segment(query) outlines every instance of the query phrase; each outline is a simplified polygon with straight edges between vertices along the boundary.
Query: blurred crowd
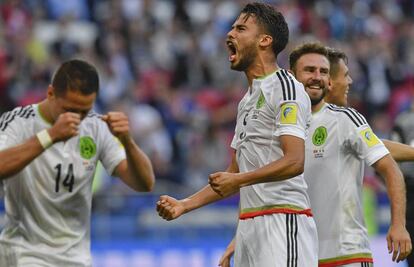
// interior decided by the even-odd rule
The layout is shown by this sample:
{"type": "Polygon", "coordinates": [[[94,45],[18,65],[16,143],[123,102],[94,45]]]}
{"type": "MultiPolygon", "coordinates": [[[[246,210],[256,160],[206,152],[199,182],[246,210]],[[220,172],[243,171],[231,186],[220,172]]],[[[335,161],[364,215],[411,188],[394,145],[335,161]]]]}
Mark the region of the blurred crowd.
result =
{"type": "MultiPolygon", "coordinates": [[[[102,113],[112,110],[124,110],[129,116],[134,138],[153,161],[159,191],[172,185],[193,191],[206,184],[209,173],[227,168],[230,157],[229,144],[232,138],[238,102],[245,92],[246,85],[242,74],[230,70],[224,41],[227,33],[241,8],[247,1],[237,0],[63,0],[0,0],[0,113],[19,105],[35,103],[44,97],[53,72],[62,61],[72,58],[82,58],[94,64],[100,73],[101,89],[95,110],[102,113]]],[[[375,132],[381,137],[387,137],[397,114],[410,107],[414,94],[414,0],[273,0],[268,2],[276,5],[287,19],[290,29],[290,44],[279,58],[279,65],[288,69],[288,53],[295,46],[305,41],[318,40],[330,46],[343,49],[349,56],[350,73],[354,81],[349,97],[350,103],[368,117],[375,132]]]]}

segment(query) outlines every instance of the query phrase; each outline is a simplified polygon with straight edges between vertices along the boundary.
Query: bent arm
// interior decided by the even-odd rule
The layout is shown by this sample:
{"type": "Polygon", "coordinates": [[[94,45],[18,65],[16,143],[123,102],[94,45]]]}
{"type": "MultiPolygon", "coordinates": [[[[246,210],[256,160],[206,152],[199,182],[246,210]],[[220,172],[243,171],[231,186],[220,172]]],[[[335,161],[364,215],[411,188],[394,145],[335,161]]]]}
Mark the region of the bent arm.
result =
{"type": "MultiPolygon", "coordinates": [[[[204,206],[217,201],[224,198],[218,194],[212,189],[210,185],[206,185],[205,187],[196,193],[182,200],[184,205],[184,213],[186,213],[204,206]]],[[[236,151],[234,151],[231,160],[230,165],[227,167],[226,172],[233,173],[239,173],[239,166],[236,159],[236,151]]]]}
{"type": "MultiPolygon", "coordinates": [[[[223,199],[224,197],[218,194],[212,189],[210,185],[207,185],[202,189],[189,197],[182,200],[183,201],[185,213],[204,206],[217,201],[223,199]]],[[[226,172],[233,173],[238,173],[239,169],[236,158],[236,151],[234,151],[232,155],[231,163],[230,164],[226,170],[226,172]]]]}
{"type": "Polygon", "coordinates": [[[120,177],[122,181],[132,188],[137,191],[144,192],[148,192],[152,190],[155,182],[155,174],[154,176],[152,165],[149,159],[142,150],[141,150],[130,136],[129,136],[121,141],[124,146],[126,154],[126,160],[121,161],[115,169],[114,171],[114,175],[120,177]]]}
{"type": "Polygon", "coordinates": [[[386,147],[390,152],[395,161],[399,162],[410,161],[414,161],[414,148],[408,145],[397,142],[384,139],[383,142],[386,147]]]}
{"type": "Polygon", "coordinates": [[[19,172],[22,170],[31,162],[41,154],[43,153],[44,149],[38,140],[37,136],[33,136],[27,140],[23,143],[7,149],[0,151],[0,180],[6,179],[19,172]]]}
{"type": "Polygon", "coordinates": [[[239,174],[239,183],[241,187],[244,186],[260,183],[279,181],[291,178],[301,174],[304,170],[304,152],[305,154],[304,140],[300,138],[294,136],[288,135],[284,135],[280,137],[281,147],[283,151],[283,157],[264,166],[253,171],[239,174]]]}

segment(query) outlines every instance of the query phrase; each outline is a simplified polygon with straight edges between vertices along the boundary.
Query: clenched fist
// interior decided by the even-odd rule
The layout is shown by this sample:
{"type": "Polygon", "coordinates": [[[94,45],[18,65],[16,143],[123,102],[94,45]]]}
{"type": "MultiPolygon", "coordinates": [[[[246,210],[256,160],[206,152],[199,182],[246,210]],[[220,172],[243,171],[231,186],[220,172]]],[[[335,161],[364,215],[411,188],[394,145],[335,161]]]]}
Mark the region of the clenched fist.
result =
{"type": "Polygon", "coordinates": [[[157,203],[157,207],[156,208],[159,215],[161,217],[166,220],[172,220],[177,218],[183,214],[185,210],[183,202],[172,197],[165,195],[162,195],[157,203]]]}
{"type": "Polygon", "coordinates": [[[112,134],[118,138],[121,142],[125,139],[129,138],[130,137],[130,133],[128,117],[122,112],[108,112],[108,113],[102,116],[101,119],[107,123],[110,130],[112,134]]]}
{"type": "Polygon", "coordinates": [[[53,126],[48,130],[48,132],[54,143],[61,141],[65,141],[79,134],[79,126],[81,122],[81,117],[79,114],[71,112],[67,112],[60,114],[58,118],[55,122],[53,126]]]}

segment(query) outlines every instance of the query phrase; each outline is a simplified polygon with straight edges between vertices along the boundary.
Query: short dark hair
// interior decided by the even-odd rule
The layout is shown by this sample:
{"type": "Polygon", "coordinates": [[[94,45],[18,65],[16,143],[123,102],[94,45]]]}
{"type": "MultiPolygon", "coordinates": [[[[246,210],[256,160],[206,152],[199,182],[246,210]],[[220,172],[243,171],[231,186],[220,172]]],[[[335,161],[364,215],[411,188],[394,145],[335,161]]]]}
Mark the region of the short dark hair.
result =
{"type": "Polygon", "coordinates": [[[335,77],[337,75],[339,68],[339,61],[342,59],[345,63],[346,65],[348,62],[348,58],[346,54],[342,51],[341,50],[329,47],[327,47],[328,55],[328,59],[330,63],[330,75],[331,77],[335,77]]]}
{"type": "Polygon", "coordinates": [[[65,94],[68,90],[81,92],[84,95],[88,95],[99,92],[99,79],[97,71],[95,67],[88,63],[84,61],[75,59],[64,62],[55,73],[52,79],[52,85],[55,91],[56,95],[61,96],[65,94]]]}
{"type": "Polygon", "coordinates": [[[290,68],[293,72],[295,68],[297,63],[297,62],[303,55],[312,53],[319,54],[325,56],[329,61],[329,57],[328,50],[325,46],[318,42],[312,42],[308,43],[305,43],[301,45],[300,45],[293,49],[289,56],[289,62],[290,68]]]}
{"type": "Polygon", "coordinates": [[[284,50],[288,42],[289,36],[289,31],[288,26],[283,15],[272,6],[267,4],[256,2],[247,4],[240,13],[240,15],[244,14],[246,15],[246,19],[251,16],[255,17],[259,26],[263,29],[265,33],[273,37],[272,49],[276,57],[282,50],[284,50]]]}

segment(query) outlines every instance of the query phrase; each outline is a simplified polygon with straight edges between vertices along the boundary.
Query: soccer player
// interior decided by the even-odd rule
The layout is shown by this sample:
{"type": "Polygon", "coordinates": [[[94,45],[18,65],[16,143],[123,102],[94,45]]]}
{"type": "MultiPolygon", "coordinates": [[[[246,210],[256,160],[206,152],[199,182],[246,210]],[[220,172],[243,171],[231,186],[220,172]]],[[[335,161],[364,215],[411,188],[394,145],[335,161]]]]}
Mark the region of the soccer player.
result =
{"type": "Polygon", "coordinates": [[[86,62],[79,60],[71,60],[62,64],[53,76],[52,83],[47,89],[47,98],[40,103],[17,108],[2,115],[0,119],[0,178],[4,185],[5,192],[6,224],[0,236],[0,266],[92,266],[90,250],[90,218],[92,193],[91,189],[92,181],[98,159],[109,173],[119,176],[124,183],[138,191],[150,191],[154,183],[154,176],[151,164],[147,157],[138,147],[130,136],[127,116],[119,112],[110,112],[104,115],[99,115],[91,111],[99,89],[99,81],[96,69],[86,62]]]}
{"type": "MultiPolygon", "coordinates": [[[[348,106],[347,97],[352,82],[347,65],[348,59],[345,53],[337,49],[331,48],[327,48],[328,52],[328,56],[330,64],[330,85],[327,89],[325,95],[325,102],[339,106],[345,107],[348,106]]],[[[399,162],[414,161],[414,149],[407,145],[402,144],[398,142],[382,139],[383,143],[390,152],[395,161],[399,162]]]]}
{"type": "Polygon", "coordinates": [[[290,267],[297,266],[306,267],[317,266],[317,235],[306,191],[307,187],[302,174],[304,165],[304,143],[311,114],[309,98],[300,83],[289,73],[276,65],[277,54],[285,48],[288,41],[288,28],[283,16],[269,5],[258,3],[250,3],[244,7],[227,36],[227,43],[231,68],[245,73],[249,84],[248,90],[239,104],[235,134],[231,145],[234,150],[232,162],[226,171],[210,174],[209,185],[187,199],[177,200],[169,196],[162,196],[156,205],[160,216],[168,220],[174,219],[185,213],[238,192],[240,192],[240,218],[236,232],[235,265],[241,267],[286,266],[290,267]]]}
{"type": "Polygon", "coordinates": [[[362,183],[365,163],[372,166],[385,180],[391,204],[391,223],[387,236],[388,250],[393,253],[392,260],[398,262],[406,258],[411,250],[411,243],[409,235],[405,227],[405,189],[403,177],[397,165],[382,142],[374,134],[363,116],[354,109],[327,104],[324,99],[339,98],[346,99],[347,85],[343,86],[343,91],[339,90],[338,83],[350,84],[351,79],[347,70],[341,68],[338,74],[346,78],[339,81],[335,75],[330,79],[330,64],[328,51],[321,45],[311,43],[302,45],[294,50],[290,55],[290,66],[296,78],[304,84],[305,88],[311,99],[313,116],[310,131],[310,137],[307,141],[306,146],[305,176],[318,230],[319,244],[319,266],[366,266],[373,263],[367,232],[364,223],[362,208],[362,183]],[[336,87],[328,90],[330,82],[336,87]],[[340,96],[333,96],[332,90],[340,96]]]}

